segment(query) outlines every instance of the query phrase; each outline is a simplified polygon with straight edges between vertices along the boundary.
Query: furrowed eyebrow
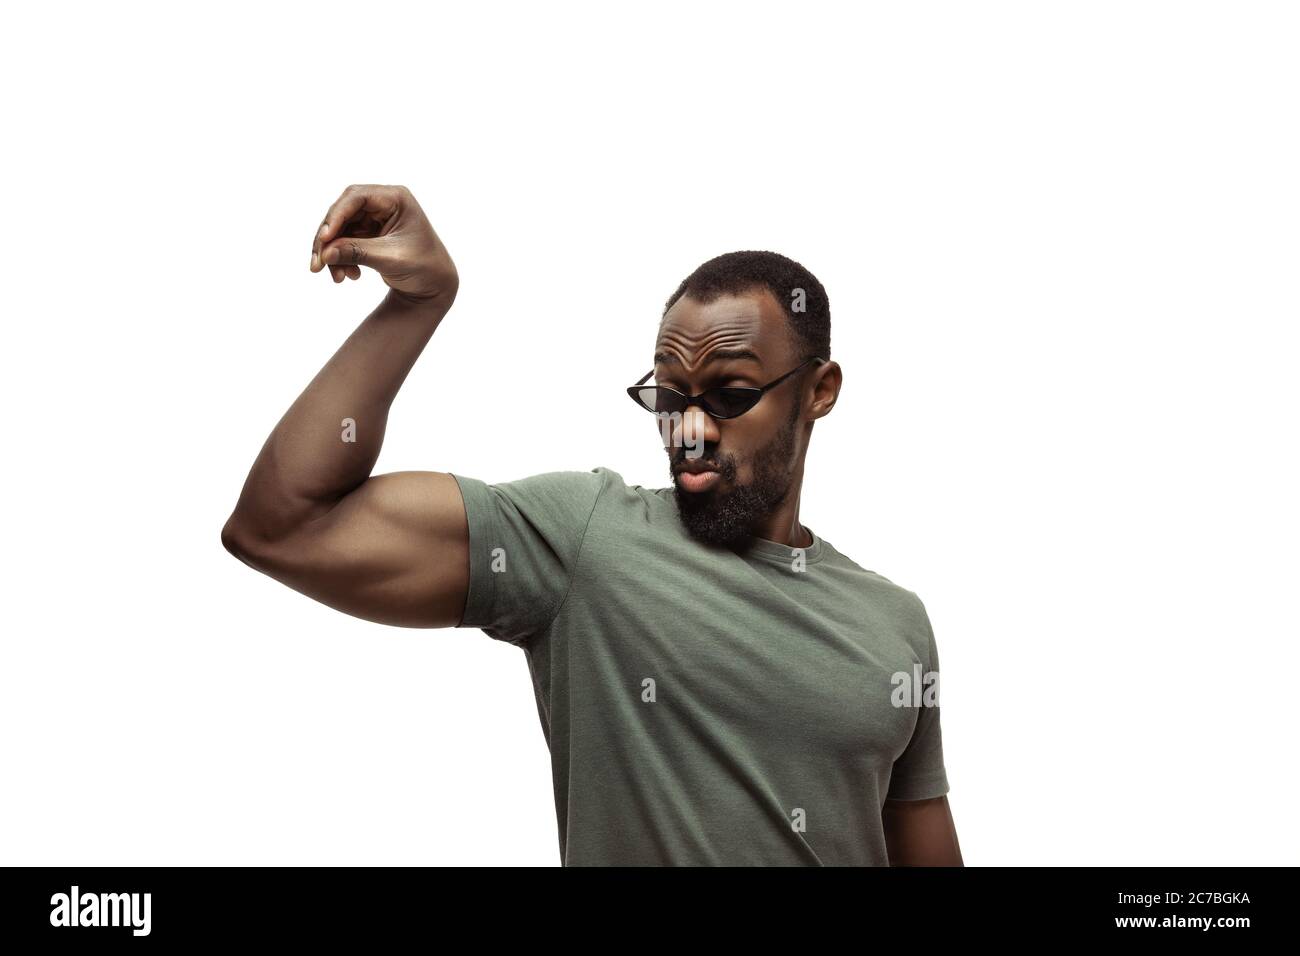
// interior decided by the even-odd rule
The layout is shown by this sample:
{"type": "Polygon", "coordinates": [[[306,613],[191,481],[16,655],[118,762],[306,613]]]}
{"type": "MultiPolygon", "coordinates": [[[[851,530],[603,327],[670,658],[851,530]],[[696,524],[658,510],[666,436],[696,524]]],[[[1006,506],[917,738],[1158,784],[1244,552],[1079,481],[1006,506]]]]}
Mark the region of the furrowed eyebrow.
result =
{"type": "MultiPolygon", "coordinates": [[[[732,348],[730,349],[720,349],[711,353],[703,364],[708,364],[715,361],[736,360],[749,360],[761,365],[761,360],[757,354],[748,348],[732,348]]],[[[656,352],[653,358],[654,364],[659,365],[682,364],[675,354],[664,352],[656,352]]]]}

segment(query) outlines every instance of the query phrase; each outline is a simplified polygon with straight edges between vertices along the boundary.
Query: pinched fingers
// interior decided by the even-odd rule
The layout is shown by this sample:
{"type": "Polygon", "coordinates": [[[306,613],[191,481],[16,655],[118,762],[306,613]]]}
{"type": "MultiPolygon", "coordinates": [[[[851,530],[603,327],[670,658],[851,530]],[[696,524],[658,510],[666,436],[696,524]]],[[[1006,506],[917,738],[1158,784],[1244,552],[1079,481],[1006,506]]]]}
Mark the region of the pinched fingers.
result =
{"type": "MultiPolygon", "coordinates": [[[[354,184],[347,187],[329,209],[313,237],[311,271],[318,272],[327,265],[359,265],[365,262],[365,251],[359,246],[340,251],[332,261],[328,255],[330,242],[344,236],[344,228],[349,222],[372,223],[386,221],[399,211],[404,193],[403,187],[374,184],[354,184]]],[[[339,270],[330,268],[336,282],[342,280],[341,276],[347,275],[357,279],[360,270],[346,268],[339,270]]]]}

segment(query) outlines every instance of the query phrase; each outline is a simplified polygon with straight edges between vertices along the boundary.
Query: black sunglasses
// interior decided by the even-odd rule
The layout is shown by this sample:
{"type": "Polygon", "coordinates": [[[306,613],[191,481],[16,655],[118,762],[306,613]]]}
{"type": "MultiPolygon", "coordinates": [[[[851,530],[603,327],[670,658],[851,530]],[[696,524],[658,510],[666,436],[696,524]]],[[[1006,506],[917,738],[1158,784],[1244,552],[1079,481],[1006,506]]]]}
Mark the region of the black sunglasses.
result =
{"type": "Polygon", "coordinates": [[[807,359],[798,366],[771,382],[761,387],[732,386],[711,388],[691,397],[669,386],[647,386],[642,384],[654,374],[654,368],[635,385],[627,389],[628,394],[638,405],[656,414],[684,412],[690,404],[697,404],[712,417],[718,419],[730,419],[740,415],[754,407],[763,395],[811,362],[823,363],[824,359],[815,356],[807,359]]]}

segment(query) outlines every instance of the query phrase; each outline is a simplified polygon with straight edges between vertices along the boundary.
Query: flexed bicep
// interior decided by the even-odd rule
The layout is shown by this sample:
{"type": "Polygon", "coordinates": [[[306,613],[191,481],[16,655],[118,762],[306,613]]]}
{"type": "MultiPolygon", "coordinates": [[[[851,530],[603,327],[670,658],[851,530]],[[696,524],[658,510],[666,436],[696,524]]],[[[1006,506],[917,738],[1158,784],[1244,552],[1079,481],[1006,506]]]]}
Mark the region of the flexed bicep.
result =
{"type": "Polygon", "coordinates": [[[246,563],[291,588],[333,608],[370,621],[406,627],[454,627],[463,615],[469,576],[468,531],[463,501],[456,480],[449,474],[437,472],[399,472],[370,477],[327,510],[274,540],[251,538],[235,552],[246,563]]]}

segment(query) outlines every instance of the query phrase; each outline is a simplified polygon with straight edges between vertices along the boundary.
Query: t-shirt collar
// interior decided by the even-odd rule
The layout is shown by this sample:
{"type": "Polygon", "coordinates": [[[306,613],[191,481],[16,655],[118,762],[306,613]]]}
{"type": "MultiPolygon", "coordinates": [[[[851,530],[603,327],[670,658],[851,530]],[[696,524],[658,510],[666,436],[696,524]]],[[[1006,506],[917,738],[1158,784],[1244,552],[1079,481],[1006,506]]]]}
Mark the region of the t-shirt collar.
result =
{"type": "MultiPolygon", "coordinates": [[[[787,566],[796,558],[796,549],[788,545],[751,535],[746,538],[744,544],[737,549],[746,556],[753,556],[776,561],[787,566]]],[[[812,538],[812,544],[803,549],[804,563],[811,563],[822,558],[825,548],[823,540],[811,529],[804,526],[812,538]]]]}

